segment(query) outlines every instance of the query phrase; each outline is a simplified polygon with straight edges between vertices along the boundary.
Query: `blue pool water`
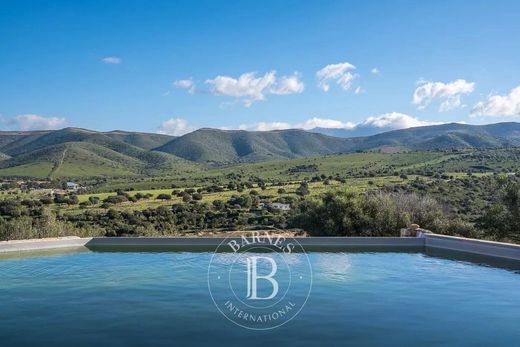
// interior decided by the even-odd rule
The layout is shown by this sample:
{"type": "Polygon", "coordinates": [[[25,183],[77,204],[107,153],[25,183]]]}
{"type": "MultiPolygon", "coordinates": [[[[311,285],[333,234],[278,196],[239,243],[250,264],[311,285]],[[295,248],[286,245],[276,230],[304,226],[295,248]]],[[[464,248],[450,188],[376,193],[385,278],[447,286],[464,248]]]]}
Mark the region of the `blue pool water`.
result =
{"type": "MultiPolygon", "coordinates": [[[[208,291],[207,272],[212,253],[168,252],[149,253],[129,252],[82,252],[0,260],[0,346],[137,346],[154,345],[175,346],[191,344],[204,346],[347,345],[396,345],[516,346],[520,340],[520,275],[514,271],[428,256],[420,253],[308,253],[313,272],[312,291],[304,308],[293,320],[278,328],[265,331],[255,331],[241,328],[224,318],[214,305],[208,291]]],[[[296,261],[296,268],[305,263],[296,261]]],[[[296,258],[305,256],[297,253],[296,258]]]]}

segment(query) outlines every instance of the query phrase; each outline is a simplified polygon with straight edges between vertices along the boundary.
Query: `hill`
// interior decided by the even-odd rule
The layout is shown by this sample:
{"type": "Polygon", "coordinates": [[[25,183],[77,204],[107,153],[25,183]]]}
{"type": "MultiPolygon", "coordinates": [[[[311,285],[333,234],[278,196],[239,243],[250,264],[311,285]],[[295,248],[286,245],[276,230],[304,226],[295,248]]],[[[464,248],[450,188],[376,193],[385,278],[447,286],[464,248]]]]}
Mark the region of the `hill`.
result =
{"type": "Polygon", "coordinates": [[[286,159],[361,151],[386,149],[390,148],[400,150],[430,150],[454,147],[461,148],[487,148],[520,145],[520,123],[501,123],[481,126],[453,123],[441,125],[418,127],[391,131],[369,136],[349,138],[340,138],[296,129],[258,132],[218,130],[214,129],[201,129],[174,139],[154,150],[172,154],[188,160],[216,165],[244,162],[254,162],[275,159],[286,159]]]}
{"type": "Polygon", "coordinates": [[[362,127],[358,126],[352,129],[340,128],[326,128],[318,127],[308,130],[311,132],[322,134],[330,136],[343,138],[364,137],[373,135],[385,132],[392,130],[390,129],[370,127],[362,127]]]}
{"type": "Polygon", "coordinates": [[[285,159],[331,154],[351,150],[351,144],[344,139],[336,138],[295,129],[260,132],[234,131],[211,129],[201,129],[174,139],[166,144],[154,150],[164,152],[193,161],[219,165],[240,162],[254,162],[275,159],[285,159]]]}
{"type": "Polygon", "coordinates": [[[146,148],[163,142],[172,138],[164,135],[137,133],[102,133],[84,129],[68,128],[54,131],[18,134],[15,138],[10,134],[6,134],[7,139],[0,150],[10,156],[0,162],[0,175],[7,176],[58,177],[93,176],[123,176],[143,174],[149,175],[171,173],[192,169],[196,166],[182,159],[166,153],[150,151],[146,148]],[[141,148],[130,143],[140,144],[141,148]]]}
{"type": "MultiPolygon", "coordinates": [[[[402,145],[411,141],[414,146],[417,144],[434,140],[439,137],[439,144],[444,147],[455,146],[473,146],[477,147],[487,145],[500,146],[503,141],[512,144],[517,143],[520,138],[520,124],[513,122],[477,126],[465,124],[454,123],[431,126],[427,126],[397,130],[387,130],[370,127],[357,127],[353,129],[319,128],[314,128],[309,131],[336,137],[347,138],[365,137],[366,143],[360,146],[366,148],[377,146],[377,143],[384,143],[387,141],[386,145],[397,144],[402,145]],[[478,144],[479,139],[484,140],[488,144],[478,144]],[[464,139],[470,140],[467,144],[464,139]],[[474,140],[469,139],[473,136],[474,140]]],[[[426,143],[419,147],[429,147],[426,143]]]]}
{"type": "Polygon", "coordinates": [[[379,148],[386,146],[400,146],[407,149],[414,150],[428,150],[454,147],[471,148],[484,148],[520,145],[520,123],[511,123],[502,123],[487,125],[472,125],[453,123],[431,126],[427,126],[398,130],[391,131],[367,137],[351,139],[357,144],[355,146],[356,150],[367,150],[379,148]]]}
{"type": "Polygon", "coordinates": [[[390,152],[414,150],[423,151],[450,148],[493,148],[520,146],[520,123],[511,122],[486,125],[447,124],[396,130],[364,137],[340,138],[296,129],[256,132],[237,130],[200,129],[179,137],[164,135],[122,131],[100,132],[85,129],[69,128],[52,131],[12,132],[0,132],[0,176],[68,177],[87,176],[170,175],[200,169],[196,162],[215,166],[276,160],[294,159],[360,151],[377,151],[390,152]]]}
{"type": "Polygon", "coordinates": [[[161,134],[143,133],[137,132],[129,132],[117,130],[113,131],[102,133],[110,137],[137,147],[149,150],[163,145],[172,140],[175,137],[173,136],[161,134]]]}

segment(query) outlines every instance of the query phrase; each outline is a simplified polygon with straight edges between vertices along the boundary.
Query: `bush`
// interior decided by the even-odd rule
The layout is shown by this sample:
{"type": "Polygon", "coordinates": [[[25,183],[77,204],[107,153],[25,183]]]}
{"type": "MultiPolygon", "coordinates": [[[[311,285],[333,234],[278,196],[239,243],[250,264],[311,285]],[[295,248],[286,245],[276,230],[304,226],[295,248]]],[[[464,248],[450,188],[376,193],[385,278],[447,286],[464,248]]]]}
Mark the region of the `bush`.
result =
{"type": "Polygon", "coordinates": [[[156,198],[156,199],[161,200],[171,200],[172,198],[173,197],[169,194],[163,193],[161,194],[159,194],[156,198]]]}
{"type": "Polygon", "coordinates": [[[432,198],[420,196],[416,194],[390,193],[377,192],[358,195],[353,192],[326,192],[322,197],[302,201],[296,205],[295,212],[289,222],[291,226],[306,229],[311,235],[318,236],[398,236],[400,229],[406,227],[412,223],[416,223],[427,229],[437,233],[471,236],[475,235],[475,231],[472,226],[448,215],[440,204],[432,198]]]}
{"type": "Polygon", "coordinates": [[[124,195],[112,195],[114,196],[109,196],[102,201],[106,204],[116,204],[120,203],[125,202],[128,200],[126,196],[124,195]]]}
{"type": "Polygon", "coordinates": [[[185,202],[190,202],[192,200],[192,196],[188,193],[184,192],[182,192],[182,201],[185,202]]]}

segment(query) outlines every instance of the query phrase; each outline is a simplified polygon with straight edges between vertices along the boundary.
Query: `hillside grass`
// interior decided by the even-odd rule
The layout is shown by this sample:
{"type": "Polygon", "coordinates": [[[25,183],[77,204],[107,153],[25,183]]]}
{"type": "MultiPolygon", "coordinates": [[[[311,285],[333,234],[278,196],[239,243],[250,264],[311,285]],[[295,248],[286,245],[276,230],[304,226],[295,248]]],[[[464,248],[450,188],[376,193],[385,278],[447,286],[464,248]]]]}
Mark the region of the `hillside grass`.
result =
{"type": "Polygon", "coordinates": [[[6,168],[0,169],[0,176],[5,177],[24,177],[39,178],[43,179],[48,177],[51,172],[53,168],[54,164],[50,162],[37,162],[6,168]]]}
{"type": "Polygon", "coordinates": [[[346,177],[371,171],[386,170],[382,175],[391,175],[394,171],[398,171],[428,166],[447,160],[454,155],[441,152],[416,152],[387,154],[375,152],[368,152],[293,159],[287,160],[276,160],[250,164],[239,164],[216,168],[205,168],[201,166],[197,168],[189,168],[184,172],[176,172],[163,176],[149,177],[143,176],[130,180],[126,178],[115,178],[94,188],[98,192],[135,189],[133,190],[164,189],[176,187],[185,187],[204,186],[212,182],[216,184],[224,184],[233,180],[238,175],[244,180],[255,178],[275,182],[299,182],[317,175],[336,176],[346,177]],[[315,166],[317,170],[297,172],[297,168],[304,166],[315,166]]]}
{"type": "MultiPolygon", "coordinates": [[[[322,182],[309,182],[309,196],[316,196],[328,191],[339,189],[357,192],[362,192],[383,187],[388,185],[401,184],[405,183],[416,178],[416,176],[411,176],[407,179],[403,179],[393,176],[388,176],[384,177],[364,178],[349,179],[344,183],[332,179],[327,186],[322,182]]],[[[275,185],[268,186],[263,190],[257,186],[245,189],[241,192],[234,190],[226,190],[222,192],[202,193],[202,198],[201,202],[211,203],[216,200],[226,201],[234,195],[250,194],[253,189],[257,192],[261,200],[273,201],[280,197],[289,196],[296,197],[296,190],[301,183],[289,183],[281,186],[275,185]],[[284,189],[286,193],[277,193],[280,188],[284,189]]],[[[151,199],[141,200],[134,202],[126,202],[111,206],[117,210],[141,210],[149,208],[156,208],[160,206],[170,206],[176,203],[182,203],[182,198],[176,196],[172,194],[173,189],[152,189],[148,190],[135,190],[126,192],[129,196],[133,196],[139,193],[152,195],[151,199]],[[160,200],[156,199],[159,194],[169,194],[173,196],[171,200],[160,200]]],[[[77,206],[61,206],[60,209],[69,213],[79,213],[85,210],[98,211],[104,210],[98,206],[80,208],[77,206]]],[[[115,192],[103,192],[105,193],[85,194],[78,195],[79,202],[87,201],[91,197],[97,197],[102,200],[117,193],[115,192]]],[[[196,189],[198,187],[189,187],[196,189]]]]}

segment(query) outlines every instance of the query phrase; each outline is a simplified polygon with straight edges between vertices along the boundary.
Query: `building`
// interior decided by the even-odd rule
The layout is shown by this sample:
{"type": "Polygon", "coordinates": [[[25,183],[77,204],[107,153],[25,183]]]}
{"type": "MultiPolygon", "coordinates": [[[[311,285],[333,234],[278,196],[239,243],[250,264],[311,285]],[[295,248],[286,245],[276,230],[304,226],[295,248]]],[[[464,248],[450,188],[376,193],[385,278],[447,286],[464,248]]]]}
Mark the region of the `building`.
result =
{"type": "Polygon", "coordinates": [[[77,191],[80,187],[80,185],[74,182],[66,182],[66,189],[69,191],[77,191]]]}
{"type": "Polygon", "coordinates": [[[283,211],[289,211],[290,209],[290,204],[286,204],[277,202],[261,202],[260,204],[259,202],[259,207],[264,208],[268,208],[275,209],[283,211]]]}

